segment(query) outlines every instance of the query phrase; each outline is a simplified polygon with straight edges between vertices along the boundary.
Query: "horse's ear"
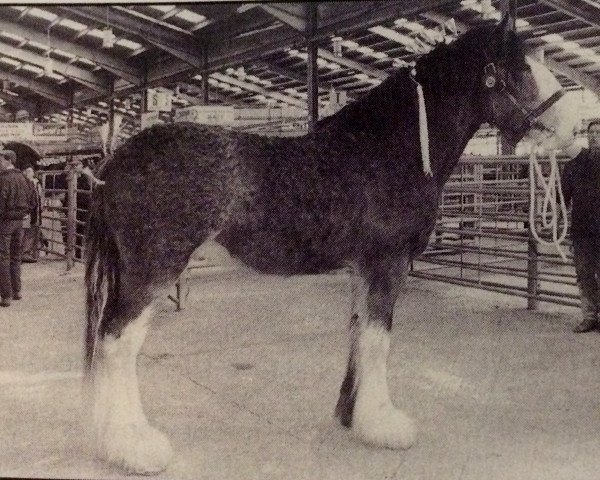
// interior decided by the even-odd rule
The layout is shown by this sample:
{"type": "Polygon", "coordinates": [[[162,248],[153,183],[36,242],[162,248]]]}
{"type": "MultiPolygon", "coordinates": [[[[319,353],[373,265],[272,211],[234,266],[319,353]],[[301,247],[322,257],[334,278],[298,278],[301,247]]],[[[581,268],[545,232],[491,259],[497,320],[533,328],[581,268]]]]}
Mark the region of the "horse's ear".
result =
{"type": "Polygon", "coordinates": [[[509,47],[510,41],[511,36],[515,30],[515,20],[513,16],[508,12],[504,14],[502,19],[495,29],[494,34],[495,45],[497,53],[501,56],[503,56],[509,51],[509,47]]]}

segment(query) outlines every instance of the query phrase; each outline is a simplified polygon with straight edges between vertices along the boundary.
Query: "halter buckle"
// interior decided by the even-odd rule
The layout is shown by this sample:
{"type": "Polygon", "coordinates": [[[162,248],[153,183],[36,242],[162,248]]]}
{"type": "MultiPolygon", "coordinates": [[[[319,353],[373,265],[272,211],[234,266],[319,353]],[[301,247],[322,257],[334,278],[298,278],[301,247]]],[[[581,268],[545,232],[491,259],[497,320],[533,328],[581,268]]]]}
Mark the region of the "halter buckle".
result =
{"type": "MultiPolygon", "coordinates": [[[[497,70],[495,64],[491,62],[484,66],[484,84],[486,88],[490,89],[495,88],[498,82],[497,75],[497,70]]],[[[502,85],[501,88],[504,89],[504,85],[502,85]]],[[[505,83],[501,81],[500,83],[505,83]]]]}

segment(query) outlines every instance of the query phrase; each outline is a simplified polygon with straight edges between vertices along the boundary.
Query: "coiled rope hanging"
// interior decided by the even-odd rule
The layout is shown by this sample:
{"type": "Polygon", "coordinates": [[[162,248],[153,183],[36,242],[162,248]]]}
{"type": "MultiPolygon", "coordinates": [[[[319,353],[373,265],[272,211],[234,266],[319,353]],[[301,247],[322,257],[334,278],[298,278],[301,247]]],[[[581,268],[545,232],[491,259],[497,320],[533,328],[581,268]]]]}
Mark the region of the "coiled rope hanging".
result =
{"type": "Polygon", "coordinates": [[[550,171],[548,178],[544,177],[537,155],[535,147],[532,147],[529,159],[529,183],[530,189],[529,223],[532,235],[540,244],[554,246],[563,260],[568,261],[566,254],[561,246],[566,237],[568,228],[567,217],[567,207],[562,192],[557,159],[555,149],[549,153],[550,171]],[[552,241],[548,241],[541,238],[536,229],[536,182],[544,192],[541,215],[541,228],[550,228],[552,232],[552,241]]]}

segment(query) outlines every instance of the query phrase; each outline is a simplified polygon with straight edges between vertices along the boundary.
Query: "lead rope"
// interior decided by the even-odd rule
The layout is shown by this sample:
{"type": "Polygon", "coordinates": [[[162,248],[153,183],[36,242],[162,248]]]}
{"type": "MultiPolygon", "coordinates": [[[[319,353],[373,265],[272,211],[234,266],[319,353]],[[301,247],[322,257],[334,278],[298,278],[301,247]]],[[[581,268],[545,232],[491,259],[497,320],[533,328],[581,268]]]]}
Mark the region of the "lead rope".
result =
{"type": "Polygon", "coordinates": [[[552,150],[549,155],[550,165],[550,173],[546,181],[537,158],[535,147],[532,147],[529,159],[529,176],[530,196],[529,217],[530,229],[532,234],[536,241],[543,245],[554,246],[564,262],[568,261],[567,256],[561,246],[566,237],[568,228],[567,217],[567,208],[562,192],[558,164],[556,157],[556,151],[552,150]],[[535,223],[536,205],[536,180],[539,185],[541,185],[544,195],[542,206],[542,228],[552,228],[552,241],[547,241],[541,238],[537,231],[535,223]],[[562,226],[559,236],[559,224],[562,216],[562,226]],[[557,199],[560,204],[559,208],[557,205],[557,199]]]}

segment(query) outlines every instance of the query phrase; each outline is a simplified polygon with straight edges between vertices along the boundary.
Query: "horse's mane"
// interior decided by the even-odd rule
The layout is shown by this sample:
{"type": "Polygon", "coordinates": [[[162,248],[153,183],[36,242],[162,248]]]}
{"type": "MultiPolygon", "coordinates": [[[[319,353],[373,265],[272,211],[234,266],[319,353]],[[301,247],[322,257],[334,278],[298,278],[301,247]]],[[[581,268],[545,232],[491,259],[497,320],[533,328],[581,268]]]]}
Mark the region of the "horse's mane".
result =
{"type": "MultiPolygon", "coordinates": [[[[428,53],[419,58],[416,65],[416,79],[426,91],[450,96],[474,94],[479,87],[478,83],[483,74],[483,67],[487,62],[501,58],[510,59],[509,66],[519,69],[525,62],[525,55],[522,43],[513,32],[509,33],[508,42],[500,48],[490,48],[490,42],[494,35],[495,25],[485,25],[468,31],[451,44],[441,44],[428,53]]],[[[374,133],[384,125],[389,125],[390,116],[403,114],[407,105],[416,105],[415,83],[410,77],[409,68],[399,68],[379,85],[373,88],[362,98],[346,106],[335,114],[320,120],[317,124],[317,131],[341,129],[351,133],[366,132],[374,133]]]]}

